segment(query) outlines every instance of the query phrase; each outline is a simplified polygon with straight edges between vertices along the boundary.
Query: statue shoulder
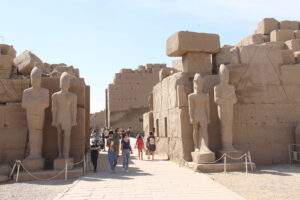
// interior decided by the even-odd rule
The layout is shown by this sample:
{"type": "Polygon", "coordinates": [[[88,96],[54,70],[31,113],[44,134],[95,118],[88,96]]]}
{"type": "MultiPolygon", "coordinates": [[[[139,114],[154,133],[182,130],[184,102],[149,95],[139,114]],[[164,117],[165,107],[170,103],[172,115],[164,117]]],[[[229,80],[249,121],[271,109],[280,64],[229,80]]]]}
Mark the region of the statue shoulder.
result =
{"type": "Polygon", "coordinates": [[[33,88],[31,87],[26,89],[23,91],[24,96],[25,95],[30,94],[32,92],[33,88]]]}
{"type": "Polygon", "coordinates": [[[40,88],[42,93],[45,95],[49,95],[49,90],[45,88],[40,88]]]}
{"type": "Polygon", "coordinates": [[[60,91],[56,92],[52,94],[52,99],[55,99],[59,96],[60,92],[60,91]]]}
{"type": "Polygon", "coordinates": [[[70,98],[75,99],[77,99],[77,95],[75,93],[69,92],[68,94],[70,98]]]}

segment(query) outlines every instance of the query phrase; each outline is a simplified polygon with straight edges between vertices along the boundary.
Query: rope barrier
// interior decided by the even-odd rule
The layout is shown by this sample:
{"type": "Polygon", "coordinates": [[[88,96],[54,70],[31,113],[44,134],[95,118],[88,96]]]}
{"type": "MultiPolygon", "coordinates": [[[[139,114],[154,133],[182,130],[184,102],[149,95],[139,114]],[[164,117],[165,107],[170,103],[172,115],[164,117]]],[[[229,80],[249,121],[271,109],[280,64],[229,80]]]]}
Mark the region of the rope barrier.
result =
{"type": "Polygon", "coordinates": [[[220,158],[216,160],[211,162],[206,162],[202,164],[212,164],[217,162],[221,160],[225,155],[225,152],[220,158]]]}
{"type": "Polygon", "coordinates": [[[230,156],[226,154],[227,157],[233,160],[238,160],[242,159],[242,158],[247,156],[246,152],[245,155],[244,153],[241,157],[235,158],[230,156]]]}

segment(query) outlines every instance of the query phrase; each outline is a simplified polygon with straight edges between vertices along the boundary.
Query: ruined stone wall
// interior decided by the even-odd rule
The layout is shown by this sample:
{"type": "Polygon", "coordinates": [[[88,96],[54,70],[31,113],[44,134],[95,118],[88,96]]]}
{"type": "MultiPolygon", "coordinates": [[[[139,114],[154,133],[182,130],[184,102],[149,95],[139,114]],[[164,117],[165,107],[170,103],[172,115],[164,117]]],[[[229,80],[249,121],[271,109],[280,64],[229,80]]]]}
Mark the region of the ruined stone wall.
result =
{"type": "Polygon", "coordinates": [[[68,67],[64,64],[52,65],[44,63],[35,55],[29,51],[25,51],[16,58],[16,52],[12,46],[1,44],[0,47],[0,131],[0,164],[5,163],[11,163],[18,159],[23,160],[28,153],[28,131],[26,115],[26,110],[21,107],[22,96],[24,90],[30,87],[30,79],[29,75],[35,62],[43,71],[41,86],[49,90],[50,105],[45,112],[45,121],[43,133],[43,150],[42,155],[45,159],[45,168],[53,168],[53,161],[57,156],[57,129],[51,125],[52,121],[51,110],[51,95],[60,90],[59,83],[60,74],[65,71],[74,76],[70,82],[70,92],[77,94],[77,126],[72,127],[70,156],[74,157],[74,163],[82,160],[84,153],[86,137],[88,133],[86,127],[89,123],[86,111],[87,108],[89,113],[89,92],[83,78],[79,78],[79,70],[72,67],[68,67]]]}
{"type": "Polygon", "coordinates": [[[101,111],[90,115],[90,127],[93,128],[104,128],[105,126],[105,111],[101,111]]]}
{"type": "MultiPolygon", "coordinates": [[[[177,57],[182,57],[182,59],[173,61],[174,70],[187,73],[191,82],[195,73],[200,73],[204,80],[204,92],[209,92],[211,117],[208,128],[210,149],[217,153],[221,148],[220,122],[217,113],[217,106],[214,102],[213,95],[213,89],[219,82],[218,72],[220,64],[226,64],[230,72],[230,83],[235,86],[238,102],[234,106],[233,135],[233,146],[245,152],[250,151],[252,156],[252,160],[257,164],[287,163],[289,158],[288,149],[288,143],[295,143],[294,134],[296,125],[300,120],[300,103],[299,99],[300,89],[300,23],[296,21],[278,21],[274,19],[263,19],[258,25],[257,29],[253,35],[248,36],[234,46],[225,45],[220,49],[218,40],[215,34],[195,33],[182,31],[174,34],[167,41],[167,55],[177,57]]],[[[149,121],[150,113],[145,114],[145,130],[153,125],[158,133],[157,154],[167,154],[174,161],[183,160],[190,161],[190,158],[182,156],[190,154],[192,150],[184,151],[183,144],[171,142],[179,137],[174,134],[191,136],[192,131],[188,120],[190,116],[186,115],[179,116],[177,108],[162,110],[156,106],[160,104],[162,108],[168,108],[167,103],[173,103],[175,88],[169,88],[165,85],[174,75],[165,78],[153,88],[154,101],[153,122],[149,121]],[[172,130],[170,134],[163,130],[169,130],[173,127],[164,127],[164,118],[168,118],[167,125],[174,124],[176,130],[172,130]],[[189,133],[180,130],[177,124],[185,124],[189,133]],[[168,95],[162,95],[157,101],[157,94],[165,94],[167,91],[168,95]],[[185,118],[184,120],[177,116],[185,118]]],[[[186,88],[192,91],[192,85],[186,88]]]]}
{"type": "Polygon", "coordinates": [[[119,73],[115,74],[114,83],[109,85],[106,92],[107,98],[107,103],[106,107],[107,111],[107,125],[110,127],[114,127],[125,128],[132,127],[132,131],[137,132],[143,132],[143,113],[148,112],[148,98],[151,92],[153,87],[159,80],[159,72],[161,68],[166,68],[166,64],[147,64],[146,67],[142,66],[138,69],[134,71],[130,69],[122,69],[119,73]]]}

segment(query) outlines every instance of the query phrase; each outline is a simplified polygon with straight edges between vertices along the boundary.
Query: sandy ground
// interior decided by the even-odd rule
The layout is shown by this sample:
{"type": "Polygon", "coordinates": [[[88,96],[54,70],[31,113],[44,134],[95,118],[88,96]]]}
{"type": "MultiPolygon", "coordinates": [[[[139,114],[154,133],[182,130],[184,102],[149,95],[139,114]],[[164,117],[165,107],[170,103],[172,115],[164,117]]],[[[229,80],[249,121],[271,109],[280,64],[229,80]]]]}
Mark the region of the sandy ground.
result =
{"type": "Polygon", "coordinates": [[[292,167],[289,165],[276,165],[274,166],[263,166],[259,167],[253,172],[247,174],[244,172],[217,173],[209,173],[208,176],[227,187],[229,189],[237,193],[245,198],[249,200],[300,200],[300,166],[292,165],[292,167]]]}
{"type": "Polygon", "coordinates": [[[26,182],[16,183],[12,182],[12,181],[4,184],[0,184],[0,199],[3,200],[38,200],[36,199],[50,200],[54,199],[57,195],[65,191],[76,179],[71,179],[66,181],[62,180],[42,181],[36,181],[26,182]]]}

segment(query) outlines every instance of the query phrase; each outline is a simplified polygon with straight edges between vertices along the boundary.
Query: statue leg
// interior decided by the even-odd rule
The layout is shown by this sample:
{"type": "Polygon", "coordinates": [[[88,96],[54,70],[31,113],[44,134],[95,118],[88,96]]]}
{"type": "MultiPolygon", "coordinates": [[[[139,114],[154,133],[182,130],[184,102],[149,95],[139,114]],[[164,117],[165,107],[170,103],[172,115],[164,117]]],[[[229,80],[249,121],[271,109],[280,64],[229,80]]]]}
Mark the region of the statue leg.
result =
{"type": "Polygon", "coordinates": [[[64,130],[63,139],[64,139],[63,144],[64,142],[63,151],[63,155],[65,159],[69,158],[70,146],[71,140],[70,142],[71,137],[70,139],[71,133],[71,128],[68,128],[64,130]]]}
{"type": "Polygon", "coordinates": [[[211,152],[211,151],[208,146],[209,142],[207,127],[207,124],[203,125],[201,125],[200,130],[199,142],[200,144],[200,151],[203,152],[211,152]]]}
{"type": "Polygon", "coordinates": [[[43,138],[42,131],[40,130],[36,130],[34,129],[29,131],[29,147],[30,151],[29,158],[41,158],[42,154],[42,148],[43,138]]]}
{"type": "Polygon", "coordinates": [[[194,147],[195,151],[199,151],[199,125],[200,124],[197,123],[193,124],[193,137],[194,147]]]}
{"type": "Polygon", "coordinates": [[[61,158],[62,158],[62,134],[61,125],[58,125],[57,130],[58,135],[57,133],[58,148],[58,155],[59,153],[58,157],[61,158]]]}

